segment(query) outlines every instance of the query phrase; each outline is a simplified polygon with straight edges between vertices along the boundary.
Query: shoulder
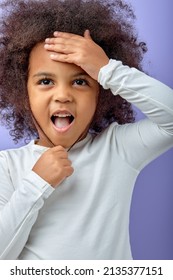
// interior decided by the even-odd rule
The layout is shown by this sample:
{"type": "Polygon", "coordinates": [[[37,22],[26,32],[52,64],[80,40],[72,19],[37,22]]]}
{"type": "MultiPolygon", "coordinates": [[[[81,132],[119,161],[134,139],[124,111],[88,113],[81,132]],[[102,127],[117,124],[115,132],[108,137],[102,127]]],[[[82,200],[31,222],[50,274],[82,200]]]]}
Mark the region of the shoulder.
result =
{"type": "Polygon", "coordinates": [[[5,161],[12,164],[13,162],[14,166],[16,162],[16,165],[19,161],[22,165],[22,162],[26,161],[27,159],[32,158],[36,155],[38,154],[38,155],[42,153],[45,149],[44,147],[39,146],[35,145],[34,140],[32,140],[32,141],[27,144],[28,145],[22,146],[18,148],[9,149],[0,151],[0,162],[5,162],[5,161]]]}
{"type": "Polygon", "coordinates": [[[114,141],[118,141],[119,137],[121,137],[122,134],[126,133],[126,129],[128,128],[131,129],[134,125],[134,123],[129,123],[121,125],[116,122],[114,122],[111,124],[98,135],[95,138],[96,141],[114,141]]]}
{"type": "Polygon", "coordinates": [[[126,123],[125,125],[119,125],[118,123],[114,122],[111,124],[106,128],[99,134],[94,137],[93,137],[91,146],[97,150],[100,149],[102,150],[109,149],[111,145],[111,150],[113,149],[117,149],[117,146],[120,141],[121,143],[120,138],[122,137],[122,133],[125,127],[126,127],[126,123]]]}
{"type": "Polygon", "coordinates": [[[31,141],[31,142],[26,145],[20,147],[14,148],[10,148],[5,150],[1,150],[0,152],[0,156],[2,156],[7,157],[11,155],[12,156],[14,154],[22,154],[26,152],[27,151],[31,150],[33,145],[34,145],[34,140],[31,141]]]}

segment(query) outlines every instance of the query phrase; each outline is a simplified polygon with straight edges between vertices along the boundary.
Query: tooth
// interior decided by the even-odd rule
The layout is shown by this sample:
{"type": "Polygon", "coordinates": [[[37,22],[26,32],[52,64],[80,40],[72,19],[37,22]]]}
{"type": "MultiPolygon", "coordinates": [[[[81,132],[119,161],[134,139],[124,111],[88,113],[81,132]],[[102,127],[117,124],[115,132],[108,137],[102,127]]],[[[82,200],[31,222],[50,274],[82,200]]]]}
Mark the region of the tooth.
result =
{"type": "Polygon", "coordinates": [[[54,114],[54,117],[70,117],[72,115],[70,114],[62,114],[58,113],[60,114],[54,114]]]}

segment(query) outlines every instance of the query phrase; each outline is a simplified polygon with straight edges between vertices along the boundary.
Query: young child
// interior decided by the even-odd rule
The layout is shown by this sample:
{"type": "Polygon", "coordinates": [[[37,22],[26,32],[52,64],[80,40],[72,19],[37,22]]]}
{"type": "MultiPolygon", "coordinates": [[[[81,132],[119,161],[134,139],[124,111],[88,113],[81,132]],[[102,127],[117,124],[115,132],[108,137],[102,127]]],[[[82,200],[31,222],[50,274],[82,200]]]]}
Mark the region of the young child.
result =
{"type": "Polygon", "coordinates": [[[1,24],[0,71],[0,99],[1,117],[11,129],[11,134],[16,142],[22,138],[35,137],[26,146],[0,152],[0,259],[132,259],[129,238],[129,216],[132,193],[136,179],[141,169],[158,156],[173,146],[173,91],[165,85],[141,72],[141,60],[146,48],[144,43],[138,42],[133,25],[134,14],[130,7],[120,0],[107,2],[99,0],[82,0],[10,1],[6,0],[1,7],[3,11],[3,20],[1,24]],[[146,114],[147,118],[135,123],[131,103],[146,114]]]}

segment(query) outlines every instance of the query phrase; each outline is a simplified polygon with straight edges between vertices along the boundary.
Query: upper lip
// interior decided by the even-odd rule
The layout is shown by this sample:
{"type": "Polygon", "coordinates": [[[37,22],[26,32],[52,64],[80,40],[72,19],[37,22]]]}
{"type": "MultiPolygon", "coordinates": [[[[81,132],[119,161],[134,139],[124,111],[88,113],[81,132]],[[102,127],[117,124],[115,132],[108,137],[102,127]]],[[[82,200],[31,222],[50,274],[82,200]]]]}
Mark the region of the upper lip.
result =
{"type": "Polygon", "coordinates": [[[60,109],[58,110],[56,110],[56,111],[52,113],[51,117],[58,115],[62,115],[73,116],[74,118],[74,114],[70,111],[65,109],[66,110],[62,109],[64,110],[60,109]]]}

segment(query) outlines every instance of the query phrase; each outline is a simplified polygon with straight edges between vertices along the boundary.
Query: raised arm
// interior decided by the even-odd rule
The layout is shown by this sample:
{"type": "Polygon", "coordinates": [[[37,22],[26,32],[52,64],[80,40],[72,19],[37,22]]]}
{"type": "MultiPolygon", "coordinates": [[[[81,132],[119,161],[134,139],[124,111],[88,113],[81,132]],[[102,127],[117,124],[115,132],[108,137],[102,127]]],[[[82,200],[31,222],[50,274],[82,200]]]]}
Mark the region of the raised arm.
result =
{"type": "Polygon", "coordinates": [[[110,88],[114,96],[118,94],[129,102],[136,106],[145,114],[147,118],[134,124],[125,125],[118,128],[119,132],[119,138],[120,146],[122,150],[121,154],[124,154],[126,161],[133,165],[133,167],[139,170],[152,160],[168,149],[173,146],[173,90],[167,86],[136,69],[125,66],[119,61],[114,60],[110,60],[108,65],[105,66],[100,70],[98,80],[101,85],[106,89],[110,88]]]}

